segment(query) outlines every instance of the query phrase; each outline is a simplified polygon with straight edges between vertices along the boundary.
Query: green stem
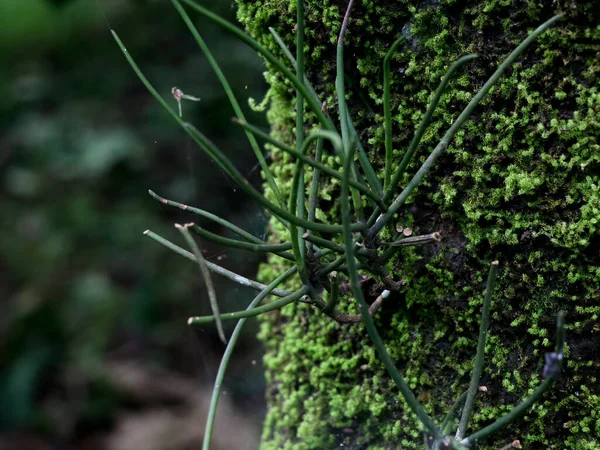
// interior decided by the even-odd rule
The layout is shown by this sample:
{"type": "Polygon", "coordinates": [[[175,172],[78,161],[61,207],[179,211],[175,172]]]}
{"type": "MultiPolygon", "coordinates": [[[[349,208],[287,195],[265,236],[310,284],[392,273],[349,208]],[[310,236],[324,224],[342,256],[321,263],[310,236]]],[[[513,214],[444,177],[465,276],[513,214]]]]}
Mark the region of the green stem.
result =
{"type": "Polygon", "coordinates": [[[362,292],[354,255],[354,244],[350,227],[349,186],[350,166],[353,152],[351,147],[344,164],[344,178],[342,182],[341,196],[342,222],[344,229],[343,235],[346,252],[348,274],[355,297],[358,302],[362,320],[381,360],[401,392],[412,411],[416,414],[423,425],[436,439],[441,437],[441,432],[417,400],[392,360],[377,330],[362,292]]]}
{"type": "Polygon", "coordinates": [[[485,344],[489,326],[489,322],[491,299],[492,293],[495,286],[498,270],[499,261],[493,261],[489,271],[484,299],[477,350],[474,367],[471,380],[461,418],[456,436],[456,439],[460,440],[464,437],[471,414],[476,393],[478,392],[480,379],[483,367],[485,352],[485,344]]]}
{"type": "Polygon", "coordinates": [[[399,45],[405,42],[405,37],[401,37],[392,44],[383,61],[384,91],[383,99],[384,107],[384,120],[385,142],[385,156],[386,154],[384,173],[384,190],[388,189],[390,185],[390,180],[393,161],[392,130],[391,105],[390,91],[391,79],[390,71],[391,59],[399,45]]]}
{"type": "Polygon", "coordinates": [[[458,397],[448,412],[441,424],[440,427],[444,436],[450,432],[450,426],[452,421],[459,409],[461,405],[467,397],[468,391],[465,391],[458,397]]]}
{"type": "Polygon", "coordinates": [[[324,314],[329,315],[333,314],[337,305],[339,298],[339,282],[336,271],[330,274],[331,290],[329,294],[329,298],[326,306],[322,310],[324,314]]]}
{"type": "MultiPolygon", "coordinates": [[[[345,273],[348,270],[342,265],[346,260],[346,250],[344,247],[344,250],[340,256],[330,263],[322,268],[318,271],[318,275],[323,276],[329,274],[334,271],[338,270],[345,273]]],[[[354,252],[355,255],[367,256],[368,252],[364,252],[364,248],[356,244],[355,243],[354,252]]],[[[366,266],[361,263],[356,266],[362,268],[366,266]]],[[[332,251],[332,249],[327,249],[328,251],[332,251]]]]}
{"type": "MultiPolygon", "coordinates": [[[[281,308],[289,304],[299,300],[307,294],[310,289],[306,286],[288,296],[284,297],[265,305],[248,310],[234,312],[221,314],[218,318],[220,320],[232,320],[253,317],[281,308]]],[[[215,322],[218,319],[214,316],[199,316],[195,317],[190,317],[188,321],[188,325],[197,325],[215,322]]]]}
{"type": "MultiPolygon", "coordinates": [[[[308,219],[315,222],[316,216],[316,212],[318,204],[318,194],[321,170],[315,167],[312,174],[311,189],[309,199],[309,206],[308,219]]],[[[316,147],[315,162],[320,163],[322,158],[323,148],[324,139],[318,139],[316,147]]]]}
{"type": "MultiPolygon", "coordinates": [[[[209,406],[203,441],[203,450],[209,450],[212,438],[216,416],[217,408],[224,376],[232,354],[247,319],[242,317],[237,323],[225,351],[218,369],[209,406]]],[[[256,296],[246,309],[251,310],[263,301],[271,292],[275,288],[287,279],[296,271],[296,267],[292,267],[278,277],[256,296]]]]}
{"type": "MultiPolygon", "coordinates": [[[[182,121],[176,112],[168,105],[143,74],[140,70],[135,62],[114,30],[112,30],[113,35],[122,52],[141,81],[156,99],[187,132],[198,145],[229,175],[254,199],[263,206],[268,209],[278,218],[287,220],[292,224],[316,231],[328,233],[338,233],[342,231],[342,225],[330,225],[322,224],[297,217],[285,209],[278,206],[267,199],[247,181],[224,154],[207,138],[190,124],[182,121]]],[[[353,231],[357,231],[364,230],[366,224],[362,223],[351,224],[353,231]]]]}
{"type": "Polygon", "coordinates": [[[522,403],[517,406],[510,412],[492,424],[488,426],[460,441],[464,445],[470,446],[471,444],[479,442],[491,435],[494,434],[528,412],[535,402],[551,387],[555,380],[552,378],[548,378],[526,399],[522,403]]]}
{"type": "Polygon", "coordinates": [[[344,153],[343,142],[338,133],[325,130],[316,130],[307,136],[306,140],[303,147],[300,151],[300,153],[305,156],[312,141],[319,139],[324,139],[330,141],[336,153],[342,162],[344,158],[344,153]]]}
{"type": "MultiPolygon", "coordinates": [[[[381,184],[371,164],[364,148],[360,140],[357,132],[351,119],[349,112],[347,110],[347,117],[348,127],[352,137],[353,136],[358,147],[358,158],[368,183],[371,190],[376,193],[378,199],[383,198],[383,192],[381,184]]],[[[382,203],[381,201],[377,201],[378,205],[382,203]]],[[[385,210],[385,206],[381,209],[385,210]]]]}
{"type": "Polygon", "coordinates": [[[232,24],[213,13],[209,10],[199,5],[194,0],[181,0],[185,3],[218,26],[232,34],[258,52],[271,64],[282,73],[285,78],[290,81],[306,100],[308,106],[312,111],[323,128],[331,130],[329,123],[325,115],[321,110],[321,105],[315,100],[307,89],[289,69],[277,58],[255,40],[249,36],[232,24]]]}
{"type": "Polygon", "coordinates": [[[439,157],[444,151],[453,139],[456,133],[466,121],[476,107],[506,70],[510,67],[517,57],[541,34],[549,27],[564,15],[560,14],[553,17],[541,25],[524,40],[503,62],[475,96],[472,99],[453,124],[448,130],[425,162],[411,180],[408,185],[394,201],[388,210],[377,218],[369,231],[369,236],[372,240],[384,226],[390,221],[407,199],[412,192],[419,184],[439,157]]]}
{"type": "Polygon", "coordinates": [[[209,219],[223,226],[243,238],[249,242],[244,242],[234,239],[225,238],[203,229],[196,225],[191,230],[209,240],[233,247],[253,251],[275,252],[276,255],[289,260],[294,260],[293,256],[289,253],[275,250],[282,247],[277,246],[289,246],[290,249],[292,244],[269,244],[231,223],[215,215],[204,210],[163,198],[149,189],[149,194],[154,198],[163,204],[176,207],[185,211],[188,211],[209,219]]]}
{"type": "Polygon", "coordinates": [[[270,252],[289,260],[294,261],[294,257],[289,253],[285,253],[286,250],[290,250],[292,247],[292,243],[274,244],[257,244],[224,237],[206,230],[195,224],[191,224],[190,227],[192,231],[206,239],[228,247],[257,252],[270,252]]]}
{"type": "MultiPolygon", "coordinates": [[[[191,20],[189,16],[178,0],[172,0],[172,2],[184,21],[202,51],[206,57],[210,65],[221,84],[227,96],[236,115],[239,120],[246,121],[245,117],[227,79],[213,55],[191,20]]],[[[251,146],[265,175],[267,183],[274,193],[279,203],[279,205],[283,207],[285,203],[268,165],[261,151],[255,138],[250,132],[245,132],[251,146]]]]}
{"type": "Polygon", "coordinates": [[[444,76],[434,95],[433,99],[429,105],[425,114],[400,164],[396,170],[389,185],[385,191],[384,198],[387,203],[392,196],[394,191],[398,185],[411,159],[416,151],[421,140],[430,122],[434,112],[454,73],[463,65],[478,57],[474,54],[470,54],[462,57],[453,63],[444,76]]]}
{"type": "Polygon", "coordinates": [[[547,390],[551,387],[558,377],[562,364],[562,355],[564,347],[565,337],[565,329],[564,312],[560,310],[557,320],[557,340],[555,349],[555,353],[559,354],[560,358],[557,362],[557,366],[541,384],[536,388],[532,394],[507,414],[492,424],[469,436],[460,442],[467,446],[476,443],[497,432],[528,412],[535,402],[537,402],[547,390]]]}
{"type": "MultiPolygon", "coordinates": [[[[321,247],[330,249],[338,253],[345,253],[345,247],[323,238],[313,235],[304,234],[304,239],[321,247]]],[[[356,252],[357,255],[367,256],[370,252],[364,248],[359,248],[356,252]]]]}
{"type": "MultiPolygon", "coordinates": [[[[297,16],[296,43],[297,56],[296,75],[299,85],[296,91],[296,147],[299,152],[303,148],[304,140],[304,101],[300,89],[304,87],[304,5],[303,1],[296,1],[297,16]]],[[[290,213],[301,219],[305,218],[305,194],[304,165],[301,160],[297,160],[295,167],[288,208],[290,213]]],[[[306,246],[302,237],[304,233],[304,229],[296,226],[290,226],[290,237],[296,264],[303,285],[308,286],[309,282],[305,261],[306,246]]]]}
{"type": "MultiPolygon", "coordinates": [[[[343,174],[305,155],[303,152],[299,152],[291,147],[279,142],[268,134],[251,124],[237,121],[234,122],[238,124],[244,128],[249,130],[269,143],[286,152],[314,168],[338,180],[342,180],[343,174]]],[[[305,146],[315,139],[325,139],[330,141],[336,150],[336,154],[342,153],[342,142],[337,134],[329,131],[321,130],[317,130],[310,134],[305,141],[305,146]]],[[[381,201],[378,195],[376,194],[363,184],[351,179],[349,182],[351,187],[357,190],[372,200],[381,208],[385,211],[386,207],[381,201]]],[[[343,162],[343,154],[341,158],[343,162]]]]}
{"type": "Polygon", "coordinates": [[[151,190],[148,190],[150,195],[161,203],[165,205],[176,207],[182,210],[190,212],[213,221],[224,227],[250,242],[262,245],[266,243],[265,242],[244,230],[214,214],[201,209],[167,199],[160,196],[151,190]]]}
{"type": "MultiPolygon", "coordinates": [[[[226,269],[209,261],[205,261],[208,269],[243,286],[249,287],[259,291],[265,289],[265,285],[261,283],[251,280],[226,269]]],[[[174,252],[198,264],[196,257],[191,253],[164,238],[149,230],[145,230],[144,235],[174,252]]],[[[279,297],[284,297],[288,296],[292,293],[284,290],[275,289],[272,294],[279,297]]]]}
{"type": "Polygon", "coordinates": [[[222,323],[219,317],[219,308],[215,290],[211,275],[204,258],[198,246],[189,232],[188,225],[182,225],[176,224],[175,227],[179,229],[187,243],[192,250],[204,281],[209,295],[209,300],[212,312],[216,319],[216,323],[218,334],[223,343],[227,344],[227,340],[224,332],[222,323]]]}
{"type": "Polygon", "coordinates": [[[398,247],[402,247],[402,245],[392,245],[383,252],[378,258],[376,262],[377,265],[382,266],[382,267],[386,265],[393,256],[397,253],[399,249],[398,247]]]}
{"type": "Polygon", "coordinates": [[[318,275],[323,276],[328,274],[334,271],[340,267],[342,266],[346,259],[346,256],[347,255],[343,254],[337,258],[333,261],[322,268],[318,271],[318,275]]]}

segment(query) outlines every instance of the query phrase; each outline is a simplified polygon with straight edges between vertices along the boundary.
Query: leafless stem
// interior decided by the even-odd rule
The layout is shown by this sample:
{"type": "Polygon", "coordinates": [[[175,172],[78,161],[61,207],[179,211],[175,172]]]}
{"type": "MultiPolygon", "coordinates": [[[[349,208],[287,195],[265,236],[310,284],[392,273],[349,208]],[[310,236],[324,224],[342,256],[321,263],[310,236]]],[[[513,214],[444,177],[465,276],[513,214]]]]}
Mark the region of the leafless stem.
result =
{"type": "Polygon", "coordinates": [[[342,45],[344,36],[346,32],[351,12],[353,4],[353,0],[350,0],[348,4],[344,18],[342,24],[338,40],[338,45],[342,45]]]}

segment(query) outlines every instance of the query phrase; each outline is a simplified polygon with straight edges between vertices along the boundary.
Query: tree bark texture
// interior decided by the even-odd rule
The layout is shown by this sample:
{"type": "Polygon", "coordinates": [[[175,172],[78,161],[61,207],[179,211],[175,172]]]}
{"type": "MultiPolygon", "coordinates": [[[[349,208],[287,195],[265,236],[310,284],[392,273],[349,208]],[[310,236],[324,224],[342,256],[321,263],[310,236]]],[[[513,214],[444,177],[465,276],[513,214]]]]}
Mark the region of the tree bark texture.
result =
{"type": "MultiPolygon", "coordinates": [[[[504,58],[536,27],[560,11],[567,15],[542,36],[509,69],[478,108],[399,215],[396,224],[412,228],[417,235],[439,231],[443,239],[437,244],[400,250],[388,267],[403,287],[386,299],[375,321],[391,355],[415,393],[431,415],[440,420],[456,398],[468,387],[477,341],[485,278],[491,260],[500,259],[501,271],[494,296],[482,384],[488,389],[477,396],[470,432],[482,428],[509,411],[540,383],[545,353],[553,350],[556,312],[565,309],[568,322],[566,360],[560,380],[526,416],[480,445],[479,449],[497,449],[518,438],[528,449],[600,449],[600,218],[600,8],[595,0],[558,1],[452,0],[356,0],[349,25],[344,63],[349,110],[374,166],[383,173],[384,147],[382,96],[382,61],[392,42],[403,34],[407,40],[392,59],[392,98],[394,161],[399,163],[440,80],[451,63],[464,54],[476,53],[480,56],[461,70],[450,84],[421,143],[403,185],[425,159],[445,131],[504,58]]],[[[294,304],[263,319],[261,336],[265,344],[268,410],[263,437],[262,449],[414,449],[424,446],[420,426],[381,365],[362,324],[340,325],[306,305],[294,304]]],[[[306,74],[337,124],[335,44],[347,2],[306,0],[306,74]]],[[[238,17],[250,34],[285,60],[267,27],[274,27],[294,53],[295,0],[238,0],[238,17]]],[[[269,117],[274,137],[293,144],[295,107],[293,87],[268,65],[269,117]]],[[[339,224],[339,182],[322,176],[318,219],[339,224]]],[[[272,148],[272,167],[283,194],[288,195],[294,160],[272,148]]],[[[261,278],[270,281],[287,267],[273,258],[261,270],[261,278]]],[[[363,278],[364,291],[371,301],[384,289],[378,278],[363,278]]],[[[352,314],[358,311],[349,293],[339,307],[352,314]]],[[[272,221],[273,233],[285,237],[285,231],[272,221]]],[[[339,167],[339,162],[331,156],[324,162],[339,167]]],[[[349,291],[342,276],[341,291],[349,291]]]]}

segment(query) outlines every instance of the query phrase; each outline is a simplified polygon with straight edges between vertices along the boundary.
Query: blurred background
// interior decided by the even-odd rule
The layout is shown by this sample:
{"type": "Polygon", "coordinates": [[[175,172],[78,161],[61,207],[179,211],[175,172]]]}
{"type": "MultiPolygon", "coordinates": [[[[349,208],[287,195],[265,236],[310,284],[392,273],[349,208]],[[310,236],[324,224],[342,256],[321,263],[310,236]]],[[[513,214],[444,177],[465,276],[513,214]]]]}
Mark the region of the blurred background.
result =
{"type": "MultiPolygon", "coordinates": [[[[145,90],[114,43],[103,13],[160,93],[177,107],[170,93],[174,86],[202,100],[183,103],[183,116],[216,141],[257,187],[261,182],[254,155],[243,134],[231,125],[232,111],[214,74],[171,4],[161,0],[99,0],[102,10],[94,0],[1,0],[0,5],[0,355],[0,449],[199,449],[210,392],[224,347],[212,326],[191,330],[185,323],[190,315],[210,314],[208,299],[197,267],[142,235],[148,228],[184,247],[183,239],[172,224],[194,221],[214,232],[224,232],[205,220],[158,203],[146,193],[149,188],[163,196],[211,211],[262,238],[268,218],[194,145],[145,90]]],[[[213,449],[256,449],[264,412],[261,351],[254,337],[257,325],[249,320],[226,377],[213,449]]],[[[260,102],[267,88],[263,80],[264,64],[253,51],[204,21],[197,22],[245,109],[249,96],[260,102]]],[[[198,240],[207,259],[253,279],[261,259],[254,254],[229,250],[198,240]]],[[[245,308],[253,297],[253,292],[214,276],[222,312],[245,308]]],[[[232,0],[205,0],[203,4],[231,20],[236,17],[232,0]]],[[[265,126],[264,115],[247,111],[249,121],[265,126]]],[[[226,322],[228,335],[235,324],[226,322]]]]}

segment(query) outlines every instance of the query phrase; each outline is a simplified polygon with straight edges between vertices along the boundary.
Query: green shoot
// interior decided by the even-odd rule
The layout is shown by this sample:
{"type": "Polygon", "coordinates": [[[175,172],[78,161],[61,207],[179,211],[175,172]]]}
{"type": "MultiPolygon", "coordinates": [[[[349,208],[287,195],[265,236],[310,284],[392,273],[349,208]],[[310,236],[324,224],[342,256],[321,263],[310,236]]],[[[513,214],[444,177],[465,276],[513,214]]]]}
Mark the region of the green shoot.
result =
{"type": "Polygon", "coordinates": [[[465,402],[462,415],[456,437],[459,441],[463,437],[469,421],[475,396],[479,388],[479,382],[483,367],[485,352],[485,346],[489,325],[489,320],[491,300],[491,295],[494,288],[498,270],[499,261],[492,261],[488,277],[484,300],[476,357],[472,377],[465,402]]]}
{"type": "Polygon", "coordinates": [[[215,290],[209,270],[201,251],[189,232],[188,228],[193,224],[180,225],[176,223],[175,227],[179,229],[188,244],[192,250],[195,257],[206,286],[209,295],[209,299],[211,307],[215,320],[217,326],[218,334],[223,343],[227,343],[219,313],[219,309],[215,290]]]}
{"type": "MultiPolygon", "coordinates": [[[[203,443],[203,450],[209,450],[212,438],[218,403],[225,372],[247,318],[241,318],[238,322],[232,334],[219,366],[212,392],[204,434],[203,443]]],[[[289,269],[278,277],[256,296],[248,306],[246,311],[251,311],[265,299],[270,294],[272,290],[285,281],[296,272],[295,267],[289,269]]]]}
{"type": "MultiPolygon", "coordinates": [[[[214,272],[239,284],[248,287],[261,291],[265,289],[265,285],[249,279],[226,269],[209,261],[206,261],[206,265],[210,271],[214,272]]],[[[197,264],[198,264],[196,257],[191,253],[164,238],[149,230],[145,230],[144,235],[172,251],[197,264]]],[[[278,289],[274,289],[272,294],[281,297],[285,297],[291,295],[292,293],[288,291],[278,289]]]]}
{"type": "Polygon", "coordinates": [[[384,85],[384,93],[383,97],[384,107],[385,150],[386,157],[385,159],[384,180],[384,191],[389,190],[391,173],[393,161],[392,132],[391,103],[391,97],[390,93],[391,77],[390,71],[391,59],[399,45],[405,42],[405,38],[401,37],[394,42],[390,48],[384,59],[383,65],[384,85]]]}
{"type": "MultiPolygon", "coordinates": [[[[180,15],[204,54],[220,82],[225,92],[238,119],[242,121],[246,120],[244,115],[227,79],[216,60],[187,13],[178,0],[172,0],[173,4],[180,15]]],[[[284,206],[284,202],[278,187],[254,136],[250,133],[246,131],[246,135],[259,163],[262,170],[265,174],[269,186],[273,191],[279,202],[280,206],[284,206]]]]}
{"type": "Polygon", "coordinates": [[[479,103],[486,96],[490,89],[523,51],[545,31],[558,20],[562,18],[562,13],[553,17],[541,25],[524,40],[503,62],[475,96],[472,99],[442,138],[431,154],[413,177],[405,189],[397,197],[387,211],[378,217],[369,231],[369,236],[374,237],[394,216],[405,202],[414,189],[417,187],[439,157],[446,149],[454,137],[456,133],[463,125],[479,103]]]}

